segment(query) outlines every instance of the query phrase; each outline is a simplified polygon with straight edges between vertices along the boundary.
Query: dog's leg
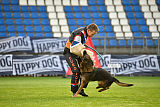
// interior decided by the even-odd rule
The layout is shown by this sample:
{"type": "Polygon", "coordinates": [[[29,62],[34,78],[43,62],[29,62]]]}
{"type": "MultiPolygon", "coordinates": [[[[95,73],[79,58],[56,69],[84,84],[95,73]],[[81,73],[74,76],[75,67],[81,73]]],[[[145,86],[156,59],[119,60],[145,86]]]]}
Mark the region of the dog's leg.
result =
{"type": "Polygon", "coordinates": [[[73,97],[77,97],[77,96],[82,89],[85,84],[85,83],[82,79],[81,84],[77,92],[76,93],[73,97]]]}

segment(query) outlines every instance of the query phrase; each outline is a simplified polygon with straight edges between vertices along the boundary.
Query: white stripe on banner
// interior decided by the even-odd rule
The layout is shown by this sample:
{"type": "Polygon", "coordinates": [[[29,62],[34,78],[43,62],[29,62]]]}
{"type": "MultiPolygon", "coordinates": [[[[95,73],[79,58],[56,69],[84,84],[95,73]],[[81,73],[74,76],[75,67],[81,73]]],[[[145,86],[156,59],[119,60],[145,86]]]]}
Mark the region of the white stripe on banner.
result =
{"type": "Polygon", "coordinates": [[[25,59],[13,59],[13,75],[18,75],[31,74],[43,72],[56,71],[63,71],[63,69],[60,61],[60,57],[57,55],[46,55],[39,57],[35,58],[25,59]]]}
{"type": "Polygon", "coordinates": [[[20,37],[13,37],[2,39],[0,39],[0,52],[4,52],[5,54],[5,52],[20,51],[25,51],[26,50],[27,51],[32,50],[31,41],[30,42],[30,37],[24,37],[18,36],[20,37]]]}
{"type": "Polygon", "coordinates": [[[36,53],[40,53],[49,52],[54,53],[59,52],[63,52],[64,50],[65,44],[66,46],[67,39],[57,39],[52,38],[48,39],[43,39],[33,40],[33,45],[35,54],[36,53]]]}
{"type": "Polygon", "coordinates": [[[10,54],[6,55],[0,55],[0,72],[5,72],[12,71],[12,55],[10,54]]]}

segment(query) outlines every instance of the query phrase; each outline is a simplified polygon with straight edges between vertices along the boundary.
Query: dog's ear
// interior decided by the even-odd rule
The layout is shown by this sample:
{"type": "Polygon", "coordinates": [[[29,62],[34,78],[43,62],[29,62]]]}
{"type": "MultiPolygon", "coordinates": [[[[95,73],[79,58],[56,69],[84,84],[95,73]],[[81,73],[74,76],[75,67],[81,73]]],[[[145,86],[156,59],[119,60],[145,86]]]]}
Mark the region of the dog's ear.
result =
{"type": "Polygon", "coordinates": [[[83,56],[87,54],[87,51],[85,49],[83,52],[83,56]]]}

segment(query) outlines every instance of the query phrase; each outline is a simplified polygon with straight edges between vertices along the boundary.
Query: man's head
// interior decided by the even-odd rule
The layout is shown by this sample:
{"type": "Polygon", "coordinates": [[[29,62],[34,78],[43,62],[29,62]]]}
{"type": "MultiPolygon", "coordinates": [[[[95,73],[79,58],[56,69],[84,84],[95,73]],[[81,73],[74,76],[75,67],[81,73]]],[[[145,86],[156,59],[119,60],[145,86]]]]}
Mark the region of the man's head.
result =
{"type": "Polygon", "coordinates": [[[98,33],[99,29],[97,25],[93,23],[93,24],[88,25],[87,28],[87,33],[89,37],[93,37],[94,35],[98,33]]]}

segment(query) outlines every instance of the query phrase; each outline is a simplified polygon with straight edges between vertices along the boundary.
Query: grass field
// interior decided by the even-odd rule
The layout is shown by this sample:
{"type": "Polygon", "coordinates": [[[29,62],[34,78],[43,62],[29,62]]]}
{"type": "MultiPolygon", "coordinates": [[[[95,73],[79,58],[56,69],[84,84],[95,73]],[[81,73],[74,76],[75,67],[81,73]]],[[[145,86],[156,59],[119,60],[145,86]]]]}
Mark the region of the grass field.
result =
{"type": "Polygon", "coordinates": [[[90,82],[87,89],[85,89],[86,93],[90,96],[88,98],[79,96],[76,98],[72,98],[72,94],[70,91],[70,78],[52,77],[35,77],[37,78],[31,77],[1,77],[0,80],[0,107],[160,107],[160,77],[117,77],[120,81],[129,83],[133,83],[135,85],[132,87],[121,87],[117,85],[114,83],[110,88],[110,89],[101,93],[97,92],[98,91],[94,88],[97,86],[97,82],[90,82]]]}

